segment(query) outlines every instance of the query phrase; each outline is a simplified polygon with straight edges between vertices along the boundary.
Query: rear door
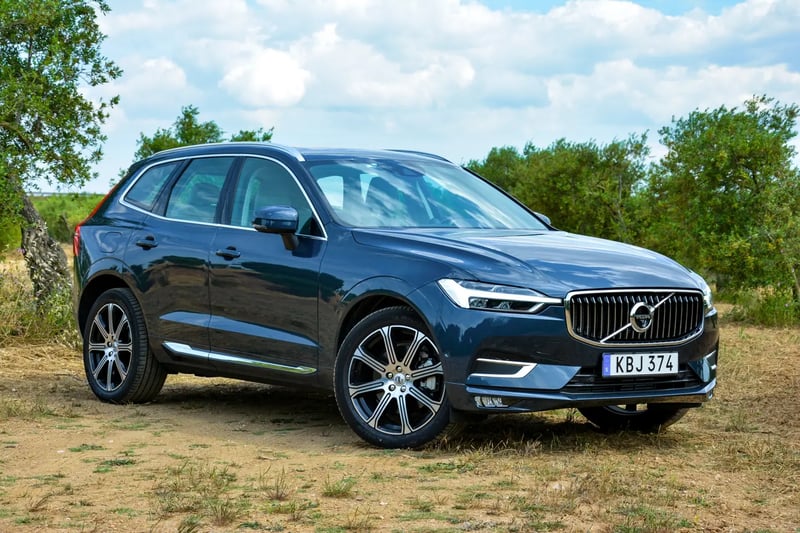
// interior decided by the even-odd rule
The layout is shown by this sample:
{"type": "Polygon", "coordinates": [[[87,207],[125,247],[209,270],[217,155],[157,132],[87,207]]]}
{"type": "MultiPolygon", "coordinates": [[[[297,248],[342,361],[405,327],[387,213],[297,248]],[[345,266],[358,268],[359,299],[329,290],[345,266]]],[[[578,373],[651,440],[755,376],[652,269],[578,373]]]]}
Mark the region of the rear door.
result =
{"type": "Polygon", "coordinates": [[[149,331],[154,345],[163,346],[179,358],[197,359],[206,364],[209,344],[207,329],[210,317],[208,282],[209,268],[209,249],[216,233],[223,185],[234,161],[233,157],[206,157],[183,162],[177,176],[173,177],[156,200],[151,214],[134,234],[126,259],[135,271],[143,306],[147,314],[149,331]]]}

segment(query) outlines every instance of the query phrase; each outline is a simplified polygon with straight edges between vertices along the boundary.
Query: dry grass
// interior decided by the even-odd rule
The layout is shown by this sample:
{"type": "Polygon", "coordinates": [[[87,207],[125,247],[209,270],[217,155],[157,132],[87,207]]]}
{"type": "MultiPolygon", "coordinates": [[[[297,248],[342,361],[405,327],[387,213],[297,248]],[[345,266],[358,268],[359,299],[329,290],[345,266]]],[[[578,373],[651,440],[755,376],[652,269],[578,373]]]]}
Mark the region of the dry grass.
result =
{"type": "Polygon", "coordinates": [[[36,307],[31,283],[25,268],[24,261],[21,254],[15,251],[8,254],[0,263],[0,346],[21,345],[33,343],[57,344],[76,349],[79,345],[79,337],[73,316],[72,303],[72,296],[68,290],[54,296],[47,302],[46,313],[36,307]]]}
{"type": "Polygon", "coordinates": [[[0,350],[0,530],[122,529],[146,531],[489,531],[512,532],[547,531],[644,532],[691,531],[800,531],[800,415],[796,408],[800,392],[800,330],[756,328],[725,323],[720,358],[720,380],[716,398],[662,434],[600,433],[573,411],[499,417],[459,429],[423,451],[379,450],[362,444],[341,421],[329,395],[279,389],[237,382],[186,377],[171,378],[155,403],[143,406],[110,406],[94,401],[82,381],[79,354],[61,347],[15,347],[0,350]]]}

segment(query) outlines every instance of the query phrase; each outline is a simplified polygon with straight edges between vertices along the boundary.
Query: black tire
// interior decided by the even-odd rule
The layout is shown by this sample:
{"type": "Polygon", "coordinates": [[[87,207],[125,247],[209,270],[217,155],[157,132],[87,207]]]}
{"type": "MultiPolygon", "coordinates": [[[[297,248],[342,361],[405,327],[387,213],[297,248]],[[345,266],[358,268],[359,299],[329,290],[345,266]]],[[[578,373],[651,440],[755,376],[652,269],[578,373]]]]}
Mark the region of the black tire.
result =
{"type": "Polygon", "coordinates": [[[689,409],[663,404],[631,404],[629,405],[620,405],[579,408],[580,413],[600,429],[607,431],[631,430],[649,433],[658,432],[680,420],[689,409]]]}
{"type": "Polygon", "coordinates": [[[83,357],[86,376],[93,393],[101,400],[114,403],[142,403],[152,400],[160,391],[166,378],[166,372],[150,351],[146,326],[140,305],[129,290],[117,288],[105,292],[96,300],[89,313],[83,334],[83,357]]]}
{"type": "Polygon", "coordinates": [[[416,448],[434,440],[449,424],[450,406],[446,396],[444,373],[439,351],[422,321],[407,307],[392,307],[376,311],[363,319],[348,333],[338,352],[334,370],[334,387],[337,404],[342,417],[359,436],[371,444],[386,448],[416,448]]]}

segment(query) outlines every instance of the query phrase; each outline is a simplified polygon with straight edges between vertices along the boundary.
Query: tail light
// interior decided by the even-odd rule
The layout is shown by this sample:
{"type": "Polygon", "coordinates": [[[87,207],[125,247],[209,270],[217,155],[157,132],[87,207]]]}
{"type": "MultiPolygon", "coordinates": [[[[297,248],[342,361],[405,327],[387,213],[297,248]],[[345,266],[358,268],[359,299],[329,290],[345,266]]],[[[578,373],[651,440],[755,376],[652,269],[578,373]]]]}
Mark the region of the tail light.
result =
{"type": "Polygon", "coordinates": [[[74,257],[78,257],[80,250],[80,229],[82,222],[76,226],[74,231],[73,238],[72,248],[74,257]]]}
{"type": "Polygon", "coordinates": [[[116,190],[120,184],[119,182],[113,186],[109,192],[99,201],[87,217],[78,224],[76,225],[73,236],[73,244],[72,248],[74,257],[78,257],[80,251],[81,241],[81,226],[83,225],[95,215],[99,209],[116,190]]]}

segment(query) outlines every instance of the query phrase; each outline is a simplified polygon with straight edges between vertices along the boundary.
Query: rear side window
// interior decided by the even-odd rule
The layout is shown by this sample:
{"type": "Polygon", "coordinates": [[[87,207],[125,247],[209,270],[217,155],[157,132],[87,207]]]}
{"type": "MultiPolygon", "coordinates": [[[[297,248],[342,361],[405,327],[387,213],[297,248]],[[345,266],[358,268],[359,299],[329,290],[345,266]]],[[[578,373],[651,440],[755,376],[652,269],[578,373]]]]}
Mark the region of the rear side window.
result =
{"type": "Polygon", "coordinates": [[[180,162],[172,162],[154,166],[143,173],[125,196],[125,200],[139,207],[148,211],[152,211],[160,192],[167,181],[180,162]]]}
{"type": "Polygon", "coordinates": [[[222,158],[206,158],[193,160],[173,186],[167,203],[165,217],[189,221],[211,223],[215,221],[217,208],[220,200],[220,194],[233,158],[226,157],[222,158]]]}

